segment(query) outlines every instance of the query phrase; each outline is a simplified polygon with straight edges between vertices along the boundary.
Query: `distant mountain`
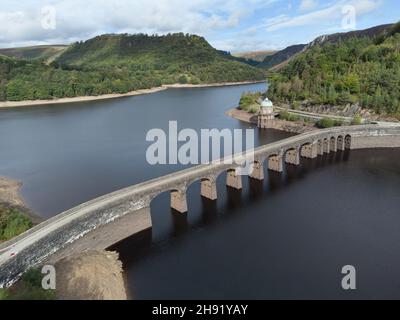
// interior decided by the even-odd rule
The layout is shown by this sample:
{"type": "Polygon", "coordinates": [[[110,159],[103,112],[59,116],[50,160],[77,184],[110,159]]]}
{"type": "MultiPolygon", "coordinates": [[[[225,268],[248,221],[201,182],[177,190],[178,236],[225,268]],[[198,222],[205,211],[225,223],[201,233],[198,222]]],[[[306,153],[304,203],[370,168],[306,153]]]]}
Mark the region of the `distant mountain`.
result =
{"type": "Polygon", "coordinates": [[[231,60],[243,63],[254,67],[258,67],[259,63],[260,62],[251,59],[239,57],[232,55],[230,52],[219,50],[218,49],[218,53],[225,58],[231,60]]]}
{"type": "Polygon", "coordinates": [[[272,50],[265,50],[261,51],[255,51],[241,52],[233,53],[232,55],[238,58],[242,58],[259,62],[259,63],[264,61],[264,59],[268,56],[270,56],[276,53],[276,51],[272,50]]]}
{"type": "Polygon", "coordinates": [[[42,46],[21,47],[19,48],[10,48],[0,49],[0,54],[10,57],[25,59],[42,59],[51,62],[59,55],[69,46],[65,45],[44,45],[42,46]]]}
{"type": "Polygon", "coordinates": [[[400,23],[395,25],[387,25],[349,33],[321,37],[309,45],[306,49],[292,57],[277,73],[271,73],[270,78],[269,96],[275,101],[299,105],[305,101],[308,105],[342,106],[358,104],[364,108],[372,109],[377,113],[388,113],[400,117],[400,23]]]}
{"type": "MultiPolygon", "coordinates": [[[[124,93],[135,90],[156,87],[166,84],[182,83],[200,84],[248,81],[265,79],[264,71],[239,61],[228,53],[216,50],[203,38],[198,36],[179,33],[159,36],[117,34],[102,35],[86,41],[73,44],[55,56],[54,61],[49,65],[40,57],[44,58],[46,50],[24,50],[18,49],[14,53],[22,54],[32,59],[19,59],[0,55],[0,100],[10,100],[14,101],[25,100],[45,99],[116,93],[124,93]]],[[[11,56],[10,49],[7,53],[11,56]]]]}
{"type": "Polygon", "coordinates": [[[275,66],[280,64],[289,59],[296,54],[302,51],[306,46],[305,44],[300,44],[298,45],[289,46],[283,50],[279,51],[272,55],[266,57],[258,66],[261,68],[269,69],[275,66]]]}

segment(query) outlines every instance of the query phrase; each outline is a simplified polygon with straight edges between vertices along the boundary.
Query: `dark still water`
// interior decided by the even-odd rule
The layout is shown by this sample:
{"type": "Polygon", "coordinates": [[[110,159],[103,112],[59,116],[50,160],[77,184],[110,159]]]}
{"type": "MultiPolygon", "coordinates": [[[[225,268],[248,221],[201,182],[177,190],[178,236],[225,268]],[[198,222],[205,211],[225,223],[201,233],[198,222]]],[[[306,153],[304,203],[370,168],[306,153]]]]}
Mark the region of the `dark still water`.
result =
{"type": "MultiPolygon", "coordinates": [[[[218,182],[218,200],[213,202],[200,198],[200,183],[192,185],[188,192],[189,214],[183,215],[170,211],[168,194],[162,194],[152,202],[153,230],[118,244],[115,248],[120,252],[132,297],[138,299],[191,299],[204,298],[208,299],[353,298],[400,298],[400,211],[397,206],[400,201],[400,150],[367,150],[327,156],[313,161],[303,161],[299,168],[288,167],[283,175],[266,173],[266,180],[262,183],[244,178],[244,187],[241,192],[226,188],[224,175],[220,176],[218,182]],[[346,265],[355,265],[357,272],[357,291],[346,292],[341,289],[341,268],[346,265]]],[[[175,89],[154,94],[114,100],[76,104],[0,110],[0,174],[23,181],[23,196],[32,208],[46,218],[103,194],[181,169],[181,166],[151,166],[146,163],[145,153],[149,143],[145,141],[147,131],[154,128],[167,129],[169,120],[177,120],[180,129],[225,128],[247,128],[251,126],[227,117],[223,112],[235,106],[244,91],[260,91],[265,89],[265,84],[235,87],[194,89],[175,89]]],[[[256,130],[256,144],[263,144],[288,137],[285,132],[256,130]]]]}
{"type": "Polygon", "coordinates": [[[313,160],[302,160],[301,168],[287,167],[284,175],[269,173],[264,183],[246,179],[242,193],[225,187],[225,177],[220,177],[217,203],[200,198],[200,185],[196,184],[189,191],[189,211],[187,215],[170,212],[168,195],[162,195],[153,202],[152,213],[154,227],[152,232],[123,242],[115,248],[121,252],[128,278],[128,284],[133,298],[140,299],[367,299],[400,299],[400,149],[352,151],[346,154],[340,153],[313,160]],[[354,265],[357,272],[357,290],[350,292],[343,290],[341,286],[342,277],[341,270],[344,265],[354,265]]]}

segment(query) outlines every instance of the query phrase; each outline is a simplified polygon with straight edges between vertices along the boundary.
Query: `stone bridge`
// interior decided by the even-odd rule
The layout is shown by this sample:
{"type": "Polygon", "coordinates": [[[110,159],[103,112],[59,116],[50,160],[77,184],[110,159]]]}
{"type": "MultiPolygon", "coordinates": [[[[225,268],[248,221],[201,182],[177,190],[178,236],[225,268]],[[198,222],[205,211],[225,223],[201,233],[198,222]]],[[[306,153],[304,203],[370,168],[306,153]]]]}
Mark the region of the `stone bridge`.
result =
{"type": "MultiPolygon", "coordinates": [[[[196,181],[201,181],[201,196],[215,201],[218,196],[216,180],[220,174],[227,172],[227,185],[233,188],[242,189],[242,176],[236,174],[237,166],[220,161],[206,165],[201,165],[177,172],[120,190],[93,200],[71,209],[48,220],[10,241],[0,245],[0,288],[11,285],[28,269],[43,263],[52,263],[68,255],[91,249],[105,249],[128,237],[152,227],[150,208],[152,200],[162,193],[169,192],[171,196],[171,207],[181,213],[187,212],[186,189],[196,181]]],[[[324,154],[351,149],[400,147],[400,125],[377,125],[342,127],[312,131],[254,149],[254,167],[250,179],[264,180],[264,166],[272,171],[283,172],[285,162],[290,165],[300,165],[300,157],[312,159],[324,154]]],[[[243,161],[247,159],[247,155],[241,155],[237,158],[243,161]]]]}

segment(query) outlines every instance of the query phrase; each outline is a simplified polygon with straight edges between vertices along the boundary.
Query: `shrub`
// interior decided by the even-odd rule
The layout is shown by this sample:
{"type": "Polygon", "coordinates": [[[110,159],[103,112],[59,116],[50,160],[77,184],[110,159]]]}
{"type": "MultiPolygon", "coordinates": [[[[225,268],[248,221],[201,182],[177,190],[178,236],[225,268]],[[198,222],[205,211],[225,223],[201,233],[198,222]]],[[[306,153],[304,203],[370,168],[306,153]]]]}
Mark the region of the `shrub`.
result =
{"type": "Polygon", "coordinates": [[[361,116],[360,115],[356,115],[353,119],[352,121],[352,125],[361,125],[363,120],[361,116]]]}
{"type": "Polygon", "coordinates": [[[330,128],[335,126],[335,120],[334,120],[330,118],[322,118],[317,122],[317,126],[320,128],[330,128]]]}
{"type": "Polygon", "coordinates": [[[260,106],[257,101],[261,98],[262,94],[260,92],[252,93],[247,92],[249,93],[244,93],[241,97],[239,104],[239,109],[245,111],[253,113],[255,113],[259,110],[260,106]]]}
{"type": "Polygon", "coordinates": [[[6,241],[24,232],[32,227],[32,223],[28,217],[17,209],[13,208],[7,207],[0,205],[0,241],[6,241]]]}
{"type": "Polygon", "coordinates": [[[55,300],[55,290],[44,290],[41,283],[43,276],[39,269],[31,269],[25,273],[19,282],[9,289],[0,291],[0,299],[7,300],[55,300]]]}
{"type": "Polygon", "coordinates": [[[0,300],[7,300],[9,296],[7,290],[4,289],[0,289],[0,300]]]}
{"type": "Polygon", "coordinates": [[[299,121],[300,120],[300,116],[293,114],[292,114],[287,111],[284,111],[280,113],[279,118],[283,120],[295,122],[295,121],[299,121]]]}
{"type": "Polygon", "coordinates": [[[183,76],[180,76],[178,81],[179,81],[180,84],[187,84],[188,82],[187,77],[185,75],[181,75],[183,76]]]}

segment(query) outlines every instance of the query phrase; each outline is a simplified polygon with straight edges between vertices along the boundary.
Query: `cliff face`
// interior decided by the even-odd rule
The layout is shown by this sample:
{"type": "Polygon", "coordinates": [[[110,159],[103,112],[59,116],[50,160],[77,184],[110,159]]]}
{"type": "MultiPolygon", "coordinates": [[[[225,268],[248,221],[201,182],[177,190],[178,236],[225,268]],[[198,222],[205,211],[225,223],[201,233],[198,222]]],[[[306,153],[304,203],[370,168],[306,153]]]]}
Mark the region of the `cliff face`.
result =
{"type": "Polygon", "coordinates": [[[329,43],[331,44],[335,44],[341,41],[344,41],[352,38],[369,37],[374,37],[382,35],[387,32],[393,28],[394,24],[386,24],[362,30],[352,31],[344,33],[339,33],[327,35],[323,35],[317,38],[306,46],[305,49],[307,49],[315,45],[321,45],[329,43]]]}

